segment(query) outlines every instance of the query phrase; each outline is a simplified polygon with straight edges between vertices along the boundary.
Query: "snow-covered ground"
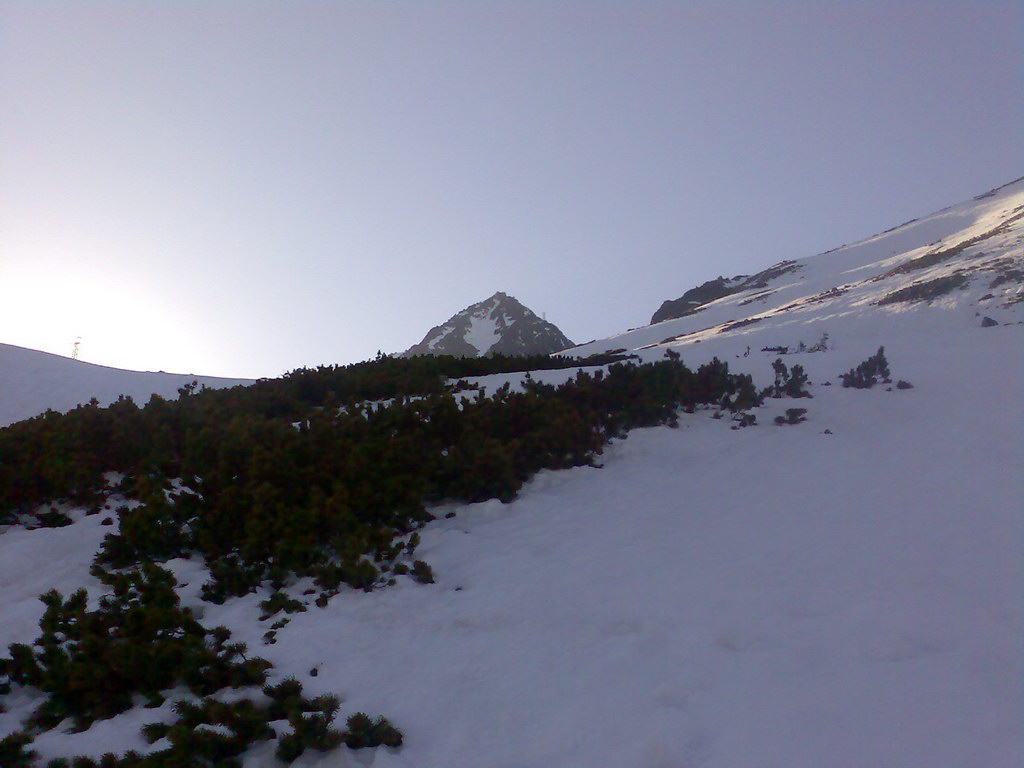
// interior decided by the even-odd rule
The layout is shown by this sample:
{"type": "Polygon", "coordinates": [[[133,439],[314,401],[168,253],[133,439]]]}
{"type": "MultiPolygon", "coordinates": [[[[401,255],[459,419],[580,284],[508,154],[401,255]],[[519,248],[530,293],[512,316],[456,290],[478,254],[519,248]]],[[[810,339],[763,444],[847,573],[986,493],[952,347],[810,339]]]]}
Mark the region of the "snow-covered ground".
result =
{"type": "Polygon", "coordinates": [[[96,365],[52,354],[0,343],[0,427],[38,415],[49,409],[60,411],[70,410],[95,398],[104,406],[116,400],[119,395],[130,396],[142,407],[154,393],[168,399],[177,399],[179,388],[194,381],[207,388],[221,388],[253,383],[251,379],[236,379],[157,372],[138,372],[96,365]]]}
{"type": "MultiPolygon", "coordinates": [[[[416,553],[434,567],[436,584],[420,586],[409,579],[375,593],[343,592],[324,607],[293,615],[274,645],[263,645],[258,594],[210,606],[196,597],[205,572],[197,561],[174,561],[186,603],[202,608],[206,625],[225,624],[256,653],[275,663],[275,679],[295,674],[310,693],[335,692],[344,697],[338,723],[356,710],[384,714],[406,734],[402,749],[305,755],[295,764],[307,768],[373,766],[377,768],[895,768],[1019,768],[1024,762],[1024,443],[1021,439],[1024,345],[1021,305],[1009,303],[1020,284],[1006,285],[991,309],[987,276],[930,304],[874,306],[867,302],[921,276],[912,273],[859,284],[907,259],[907,251],[956,233],[922,219],[916,240],[898,230],[880,239],[805,261],[805,268],[781,277],[767,306],[730,296],[695,315],[635,331],[583,349],[643,348],[672,336],[765,312],[849,282],[859,285],[836,296],[767,315],[763,322],[670,341],[691,367],[716,355],[766,386],[776,354],[759,351],[765,346],[813,344],[827,331],[831,349],[783,356],[809,372],[813,399],[767,401],[754,428],[738,429],[709,409],[680,417],[680,427],[637,430],[605,451],[602,467],[540,473],[514,501],[442,507],[416,553]],[[895,379],[909,380],[912,390],[843,389],[836,377],[875,352],[883,344],[895,379]],[[776,427],[772,418],[790,407],[808,408],[806,423],[776,427]],[[986,314],[1001,324],[982,328],[986,314]]],[[[86,570],[103,532],[98,515],[61,529],[9,530],[0,536],[0,642],[31,640],[43,609],[33,596],[49,587],[97,586],[86,570]]],[[[44,757],[145,747],[137,726],[170,715],[167,705],[158,710],[136,710],[80,733],[46,732],[32,746],[44,757]]],[[[1015,206],[1012,191],[941,213],[958,227],[978,227],[981,206],[1015,206]]],[[[20,693],[0,717],[0,735],[14,729],[31,702],[20,693]]],[[[1022,266],[1022,253],[1015,229],[1006,241],[982,249],[1022,266]]],[[[276,765],[269,744],[248,754],[246,768],[276,765]]],[[[480,381],[490,393],[509,376],[480,381]]],[[[640,352],[652,358],[665,353],[658,345],[640,352]]]]}
{"type": "MultiPolygon", "coordinates": [[[[449,387],[461,382],[479,389],[461,393],[462,398],[474,394],[478,391],[489,397],[507,384],[511,393],[525,391],[524,385],[527,380],[523,373],[505,373],[449,380],[449,387]]],[[[608,366],[584,366],[558,369],[540,370],[529,372],[529,379],[538,383],[554,386],[558,386],[576,377],[580,370],[592,374],[600,370],[605,370],[608,366]]]]}
{"type": "MultiPolygon", "coordinates": [[[[971,310],[980,321],[985,315],[1000,323],[1020,321],[1024,286],[1020,276],[992,286],[999,274],[1024,270],[1024,178],[988,194],[907,223],[876,236],[813,257],[791,260],[791,270],[768,282],[766,288],[747,290],[709,303],[694,314],[646,326],[564,351],[580,357],[616,349],[638,350],[651,349],[657,358],[667,345],[688,356],[696,343],[713,343],[717,354],[748,346],[812,344],[826,331],[841,345],[844,337],[870,337],[872,331],[902,335],[900,315],[971,310]],[[961,274],[969,283],[929,304],[899,302],[877,306],[877,302],[899,289],[961,274]],[[890,272],[917,259],[974,241],[961,252],[945,260],[896,274],[890,272]]],[[[940,339],[926,338],[925,343],[940,343],[940,339]]]]}
{"type": "Polygon", "coordinates": [[[477,350],[478,354],[482,355],[501,339],[501,335],[499,328],[499,320],[503,327],[507,320],[504,316],[493,316],[501,300],[494,297],[492,305],[471,316],[469,329],[466,333],[464,339],[471,346],[477,350]]]}

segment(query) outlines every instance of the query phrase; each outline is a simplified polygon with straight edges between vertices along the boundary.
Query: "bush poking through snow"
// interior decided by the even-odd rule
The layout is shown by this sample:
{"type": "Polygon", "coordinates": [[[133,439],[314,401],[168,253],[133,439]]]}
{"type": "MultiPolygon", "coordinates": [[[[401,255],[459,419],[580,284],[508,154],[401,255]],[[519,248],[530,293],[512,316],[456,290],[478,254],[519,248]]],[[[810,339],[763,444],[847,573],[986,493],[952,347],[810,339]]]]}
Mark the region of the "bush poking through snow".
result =
{"type": "Polygon", "coordinates": [[[828,332],[824,332],[818,342],[813,345],[808,347],[806,351],[811,353],[827,351],[829,348],[829,343],[830,341],[828,332]]]}
{"type": "Polygon", "coordinates": [[[785,416],[777,416],[774,420],[777,425],[794,425],[807,420],[804,415],[808,410],[804,408],[788,408],[786,412],[785,416]]]}
{"type": "Polygon", "coordinates": [[[765,397],[780,398],[784,397],[799,398],[808,398],[813,396],[805,388],[809,378],[801,365],[797,364],[789,370],[781,358],[777,358],[772,365],[775,376],[774,384],[765,389],[761,394],[765,397]]]}
{"type": "MultiPolygon", "coordinates": [[[[758,394],[751,375],[739,374],[734,377],[734,384],[722,398],[719,404],[724,409],[730,410],[734,413],[751,409],[762,405],[763,397],[758,394]]],[[[677,423],[670,422],[669,426],[677,426],[677,423]]]]}
{"type": "Polygon", "coordinates": [[[182,683],[201,696],[221,689],[262,683],[271,664],[260,658],[245,659],[245,644],[227,644],[231,633],[221,626],[208,631],[194,617],[190,609],[180,607],[172,573],[148,563],[140,571],[109,576],[113,594],[101,598],[99,608],[89,612],[85,590],[78,590],[66,599],[55,589],[40,598],[47,607],[40,622],[41,635],[32,645],[11,644],[11,657],[0,662],[11,682],[38,688],[48,695],[28,720],[31,727],[48,730],[69,717],[83,731],[95,720],[108,718],[132,708],[136,693],[148,698],[158,698],[161,691],[182,683]]]}
{"type": "Polygon", "coordinates": [[[267,723],[266,713],[250,700],[244,699],[230,704],[207,698],[199,702],[179,701],[174,708],[179,720],[171,724],[150,724],[144,727],[143,735],[150,744],[163,737],[170,741],[171,747],[155,754],[164,764],[173,764],[174,759],[188,758],[195,766],[218,766],[227,761],[233,761],[256,743],[274,738],[275,732],[267,723]]]}
{"type": "MultiPolygon", "coordinates": [[[[150,723],[142,727],[142,736],[150,745],[165,739],[170,746],[145,755],[130,751],[121,756],[109,753],[97,761],[89,757],[57,758],[47,764],[48,768],[231,768],[241,768],[243,754],[256,744],[278,738],[276,757],[286,763],[291,763],[308,749],[324,752],[339,747],[348,735],[331,726],[340,704],[337,697],[327,695],[310,699],[302,696],[302,684],[290,678],[277,685],[264,687],[263,692],[269,699],[268,704],[258,704],[247,698],[228,703],[209,697],[197,701],[181,700],[173,707],[177,719],[171,723],[150,723]],[[287,720],[291,731],[279,736],[269,723],[287,720]]],[[[361,715],[369,725],[363,729],[361,719],[352,740],[360,746],[401,745],[402,735],[382,716],[372,722],[368,716],[361,715]]],[[[28,733],[19,732],[0,741],[0,765],[4,768],[39,768],[34,754],[24,749],[32,739],[28,733]]]]}
{"type": "Polygon", "coordinates": [[[756,414],[739,412],[733,415],[733,421],[737,422],[737,426],[741,428],[756,425],[757,421],[756,414]]]}
{"type": "Polygon", "coordinates": [[[342,743],[343,733],[330,726],[339,707],[339,698],[330,695],[318,697],[310,701],[304,700],[306,707],[293,707],[288,714],[288,720],[293,732],[280,737],[276,754],[279,759],[290,762],[298,757],[307,749],[314,749],[322,752],[334,749],[342,743]]]}
{"type": "Polygon", "coordinates": [[[817,342],[809,346],[803,341],[798,342],[795,350],[791,351],[789,346],[766,346],[761,348],[761,352],[770,352],[783,355],[801,353],[812,353],[828,351],[830,348],[830,339],[829,334],[825,331],[817,342]]]}
{"type": "Polygon", "coordinates": [[[378,717],[374,720],[364,713],[358,712],[348,718],[344,739],[347,746],[352,749],[358,749],[383,745],[391,747],[400,747],[403,740],[403,734],[397,729],[384,717],[378,717]]]}
{"type": "Polygon", "coordinates": [[[336,594],[342,582],[354,588],[369,592],[377,585],[381,573],[373,563],[359,556],[354,556],[316,566],[311,569],[316,585],[328,593],[336,594]]]}
{"type": "Polygon", "coordinates": [[[876,354],[862,362],[855,368],[841,375],[843,388],[871,388],[881,379],[883,383],[891,383],[890,372],[884,353],[884,347],[879,347],[876,354]]]}
{"type": "Polygon", "coordinates": [[[263,612],[260,618],[261,621],[266,620],[283,610],[286,613],[306,612],[307,608],[301,601],[291,598],[283,592],[277,590],[266,600],[260,602],[260,607],[263,612]]]}
{"type": "Polygon", "coordinates": [[[15,732],[0,740],[0,764],[6,768],[34,768],[36,753],[26,748],[33,740],[31,736],[22,732],[15,732]]]}
{"type": "Polygon", "coordinates": [[[805,387],[808,381],[808,377],[801,365],[797,364],[792,367],[788,381],[785,382],[784,391],[787,396],[793,398],[802,398],[813,397],[810,393],[806,391],[805,387]]]}
{"type": "Polygon", "coordinates": [[[222,604],[230,597],[240,597],[255,591],[260,583],[268,576],[266,563],[244,564],[237,555],[233,554],[214,559],[208,559],[207,563],[212,579],[201,587],[202,599],[215,604],[222,604]]]}
{"type": "Polygon", "coordinates": [[[81,731],[93,722],[131,709],[138,694],[157,704],[162,701],[161,691],[183,684],[202,700],[175,703],[176,722],[145,725],[143,735],[150,744],[166,737],[171,747],[143,756],[132,753],[104,756],[99,762],[83,757],[74,758],[69,765],[111,768],[176,768],[180,766],[241,766],[239,757],[255,743],[276,737],[268,722],[287,719],[293,731],[280,737],[279,756],[289,762],[308,748],[327,751],[341,744],[343,734],[330,727],[339,705],[336,696],[303,697],[301,684],[291,678],[262,690],[271,703],[259,706],[247,698],[229,704],[211,697],[217,690],[262,684],[270,663],[258,658],[245,658],[245,644],[229,644],[230,632],[222,626],[207,631],[188,610],[179,606],[174,575],[148,562],[138,571],[111,575],[98,566],[93,569],[112,589],[93,612],[88,610],[85,590],[79,590],[66,599],[54,590],[42,597],[46,610],[40,622],[41,636],[31,645],[11,644],[9,658],[0,659],[0,694],[10,693],[10,682],[40,689],[47,696],[26,723],[25,729],[0,741],[0,767],[36,768],[34,757],[26,748],[36,732],[54,727],[69,717],[81,731]]]}
{"type": "Polygon", "coordinates": [[[410,574],[418,583],[425,584],[429,584],[434,583],[434,574],[429,564],[422,560],[416,560],[413,564],[410,574]]]}
{"type": "Polygon", "coordinates": [[[61,527],[69,525],[73,522],[71,519],[61,512],[54,508],[46,512],[38,514],[36,516],[40,526],[46,528],[61,527]]]}

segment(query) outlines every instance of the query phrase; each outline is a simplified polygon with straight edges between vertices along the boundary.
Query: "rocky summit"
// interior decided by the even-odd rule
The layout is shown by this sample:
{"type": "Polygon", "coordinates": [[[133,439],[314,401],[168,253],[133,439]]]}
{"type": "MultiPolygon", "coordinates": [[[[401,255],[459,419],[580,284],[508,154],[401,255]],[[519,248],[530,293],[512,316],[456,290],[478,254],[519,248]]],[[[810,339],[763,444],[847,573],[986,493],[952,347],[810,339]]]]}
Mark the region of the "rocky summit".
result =
{"type": "Polygon", "coordinates": [[[467,307],[450,318],[444,323],[431,329],[420,342],[401,354],[405,357],[420,355],[451,355],[461,357],[478,357],[497,354],[518,355],[551,354],[572,347],[573,343],[555,325],[544,320],[513,297],[501,292],[497,292],[490,297],[467,307]]]}

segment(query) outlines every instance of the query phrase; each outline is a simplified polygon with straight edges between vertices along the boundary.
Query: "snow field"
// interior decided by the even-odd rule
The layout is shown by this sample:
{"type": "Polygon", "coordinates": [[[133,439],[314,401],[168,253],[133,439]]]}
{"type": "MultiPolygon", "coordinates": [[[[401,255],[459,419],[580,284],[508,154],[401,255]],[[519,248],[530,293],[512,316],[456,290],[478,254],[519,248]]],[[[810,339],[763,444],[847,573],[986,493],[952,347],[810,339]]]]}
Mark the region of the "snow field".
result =
{"type": "MultiPolygon", "coordinates": [[[[844,351],[785,356],[810,372],[814,399],[769,401],[758,413],[759,426],[736,431],[707,411],[681,416],[680,427],[639,430],[607,449],[603,467],[541,473],[514,502],[445,507],[424,531],[417,555],[433,565],[438,583],[422,587],[407,579],[375,593],[343,592],[325,608],[293,615],[273,646],[263,646],[257,594],[216,606],[195,599],[204,574],[199,562],[174,561],[186,601],[203,608],[206,625],[226,624],[252,651],[273,661],[277,678],[295,674],[312,694],[336,691],[344,697],[340,719],[358,710],[384,714],[405,732],[403,749],[303,756],[299,766],[445,767],[654,766],[870,768],[888,766],[1011,768],[1024,763],[1021,619],[1021,512],[1020,373],[1006,375],[1020,345],[1020,327],[947,329],[943,343],[932,344],[934,315],[907,315],[901,339],[885,345],[894,376],[915,383],[911,391],[857,390],[821,386],[874,351],[875,339],[847,333],[844,351]],[[809,408],[807,423],[777,428],[771,417],[794,406],[809,408]]],[[[9,581],[32,563],[47,563],[27,586],[0,591],[6,633],[21,640],[34,634],[27,611],[54,564],[72,558],[54,578],[69,586],[89,579],[82,540],[97,544],[94,515],[63,529],[9,532],[0,538],[0,570],[9,581]]],[[[39,736],[34,747],[44,756],[143,747],[136,728],[168,713],[138,709],[74,737],[55,731],[39,736]]],[[[729,362],[747,366],[766,385],[773,355],[755,353],[729,362]]],[[[247,756],[247,768],[275,764],[263,747],[247,756]]]]}

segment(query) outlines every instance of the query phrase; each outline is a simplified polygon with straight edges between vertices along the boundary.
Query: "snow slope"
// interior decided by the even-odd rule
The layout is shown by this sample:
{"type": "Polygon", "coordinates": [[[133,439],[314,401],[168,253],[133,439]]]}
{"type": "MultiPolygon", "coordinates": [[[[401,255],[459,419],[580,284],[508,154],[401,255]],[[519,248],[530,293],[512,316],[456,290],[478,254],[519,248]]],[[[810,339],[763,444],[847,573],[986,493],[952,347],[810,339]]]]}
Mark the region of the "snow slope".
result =
{"type": "Polygon", "coordinates": [[[909,222],[874,237],[815,256],[780,263],[789,269],[762,288],[748,290],[708,303],[694,314],[650,325],[566,350],[565,354],[583,356],[615,349],[637,350],[653,349],[658,357],[666,346],[682,352],[695,344],[713,341],[729,350],[768,343],[784,346],[816,342],[823,332],[830,332],[842,344],[840,336],[857,327],[859,334],[885,333],[899,325],[906,314],[940,314],[968,307],[999,322],[1020,322],[1020,302],[1024,297],[1024,178],[967,202],[909,222]],[[898,302],[879,305],[878,301],[903,288],[960,276],[969,284],[931,302],[898,302]],[[1002,276],[1007,278],[999,284],[992,285],[1002,276]]]}
{"type": "Polygon", "coordinates": [[[103,405],[108,405],[120,395],[131,396],[141,407],[154,393],[168,399],[177,399],[179,387],[194,381],[205,387],[219,388],[250,384],[253,380],[123,370],[88,363],[52,354],[0,343],[0,427],[41,414],[47,410],[66,411],[95,398],[103,405]]]}
{"type": "MultiPolygon", "coordinates": [[[[680,427],[639,430],[607,449],[602,467],[542,473],[512,502],[441,507],[416,553],[434,567],[437,583],[424,586],[408,580],[372,594],[350,591],[294,617],[272,645],[263,645],[257,594],[215,606],[197,600],[204,573],[200,561],[174,560],[184,599],[276,664],[276,676],[297,675],[310,693],[337,692],[344,698],[338,722],[357,710],[386,714],[406,734],[403,748],[302,756],[301,768],[593,768],[893,768],[1018,768],[1024,764],[1024,489],[1021,392],[1024,331],[1013,282],[983,301],[989,276],[929,303],[870,305],[920,274],[861,282],[898,264],[930,240],[985,227],[983,206],[1016,206],[1020,188],[954,208],[901,234],[898,247],[889,235],[807,261],[775,286],[782,296],[739,306],[742,296],[727,297],[703,312],[590,345],[593,350],[626,347],[660,358],[664,336],[744,312],[765,313],[764,321],[721,332],[704,331],[669,342],[691,367],[716,355],[768,385],[775,355],[760,347],[815,342],[825,329],[835,343],[828,351],[785,355],[810,373],[812,399],[767,401],[754,428],[738,429],[709,409],[680,417],[680,427]],[[912,390],[844,390],[835,379],[884,344],[894,378],[912,381],[912,390]],[[772,417],[793,406],[808,407],[806,423],[776,427],[772,417]],[[771,311],[846,282],[856,285],[837,296],[771,311]],[[978,311],[1001,323],[982,328],[978,311]]],[[[49,585],[98,587],[86,569],[103,532],[97,518],[79,515],[76,523],[63,529],[9,530],[0,536],[0,642],[31,640],[42,607],[32,596],[49,585]]],[[[137,709],[77,734],[49,731],[33,744],[43,757],[145,747],[138,725],[170,716],[169,704],[155,710],[137,709]]],[[[32,702],[19,693],[0,717],[0,735],[13,729],[32,702]]],[[[249,752],[246,768],[276,765],[268,745],[249,752]]],[[[1019,242],[1001,245],[990,240],[987,250],[1021,262],[1019,242]]],[[[479,380],[490,391],[511,378],[479,380]]],[[[935,269],[966,268],[963,261],[940,263],[935,269]]],[[[301,582],[288,590],[306,601],[301,582]]]]}

